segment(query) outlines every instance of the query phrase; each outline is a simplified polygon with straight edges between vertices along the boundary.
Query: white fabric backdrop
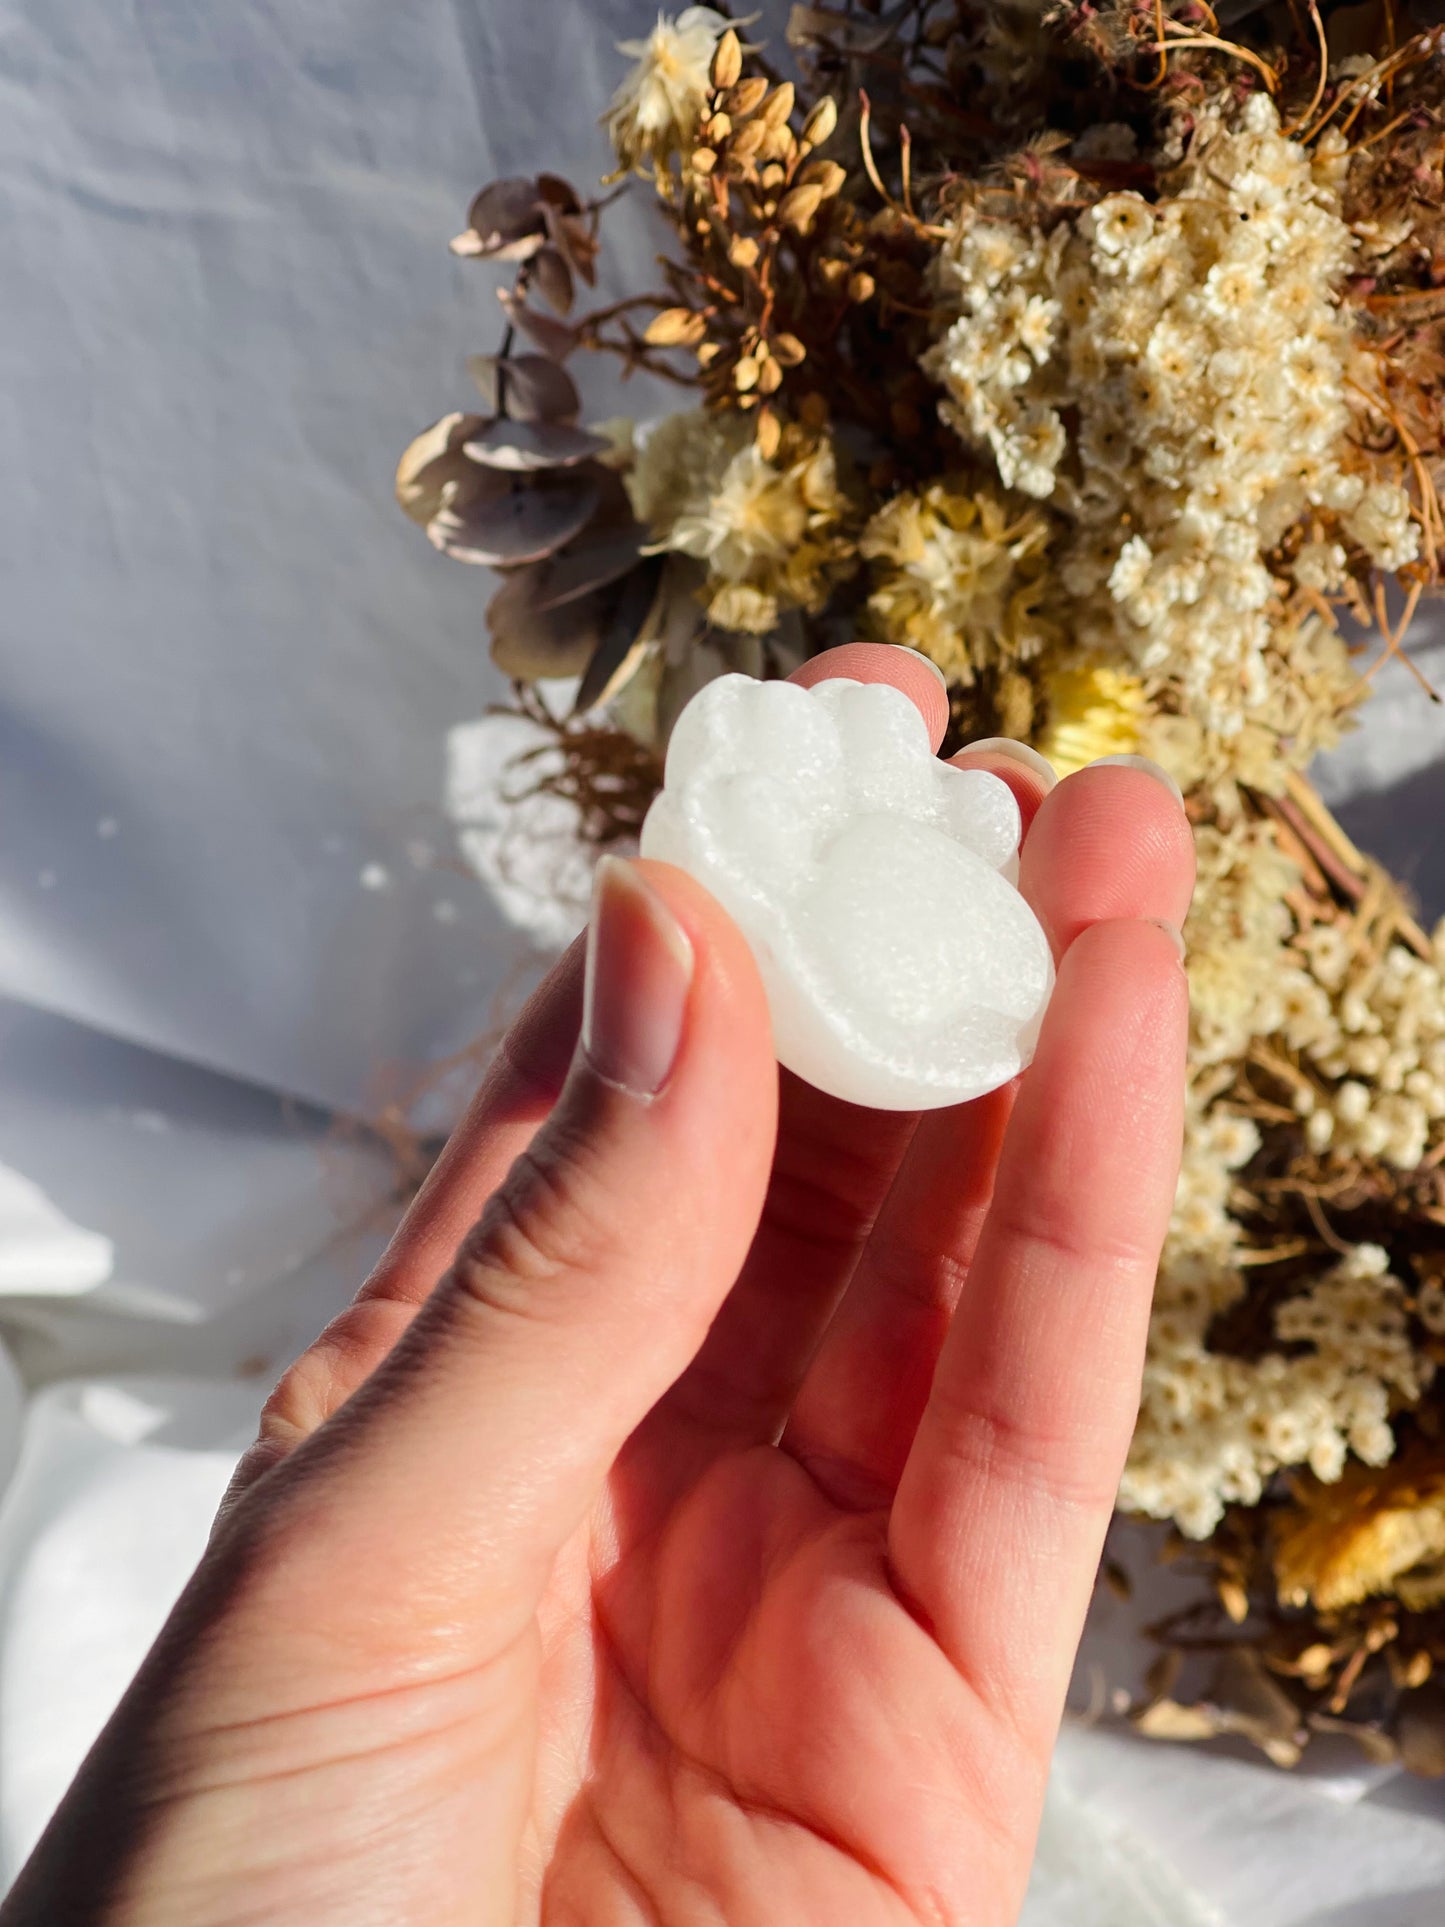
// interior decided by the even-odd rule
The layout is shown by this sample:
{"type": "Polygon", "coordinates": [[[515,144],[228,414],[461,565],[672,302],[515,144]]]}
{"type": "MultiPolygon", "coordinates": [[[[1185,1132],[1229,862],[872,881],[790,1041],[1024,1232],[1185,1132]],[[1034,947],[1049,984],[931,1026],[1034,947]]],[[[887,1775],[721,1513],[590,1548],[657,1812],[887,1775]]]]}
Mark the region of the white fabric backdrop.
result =
{"type": "MultiPolygon", "coordinates": [[[[23,1455],[0,1511],[0,1882],[11,1876],[203,1542],[212,1507],[271,1377],[353,1288],[388,1224],[389,1160],[338,1130],[332,1111],[366,1107],[386,1081],[475,1037],[527,943],[460,863],[445,807],[446,747],[497,693],[481,632],[485,580],[437,558],[390,504],[390,469],[410,433],[468,396],[461,358],[495,339],[494,276],[446,254],[472,190],[490,175],[549,165],[589,185],[606,160],[595,122],[619,68],[610,43],[651,24],[648,0],[410,0],[0,0],[0,182],[8,266],[0,320],[0,442],[10,479],[0,549],[0,1331],[0,1477],[23,1455]]],[[[1420,1789],[1284,1779],[1245,1760],[1149,1749],[1095,1730],[1067,1734],[1028,1919],[1031,1926],[1415,1927],[1445,1873],[1445,1832],[1420,1789]]],[[[1445,725],[1401,670],[1388,670],[1364,732],[1323,773],[1349,824],[1445,912],[1445,725]]],[[[641,193],[607,216],[606,291],[647,286],[655,238],[641,193]]],[[[586,370],[597,413],[667,404],[586,370]]],[[[759,26],[777,38],[781,0],[759,26]]],[[[1445,683],[1445,644],[1427,658],[1445,683]]]]}

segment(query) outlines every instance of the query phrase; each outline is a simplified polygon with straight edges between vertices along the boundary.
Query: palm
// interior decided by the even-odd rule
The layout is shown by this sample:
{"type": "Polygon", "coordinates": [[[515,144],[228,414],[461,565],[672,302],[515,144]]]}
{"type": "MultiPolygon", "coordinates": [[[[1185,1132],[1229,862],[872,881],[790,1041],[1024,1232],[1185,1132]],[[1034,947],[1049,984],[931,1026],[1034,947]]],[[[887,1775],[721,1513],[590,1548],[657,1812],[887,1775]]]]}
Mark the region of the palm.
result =
{"type": "MultiPolygon", "coordinates": [[[[539,1915],[543,1921],[632,1919],[641,1893],[652,1909],[635,1917],[670,1922],[712,1917],[740,1927],[788,1921],[870,1923],[936,1920],[939,1900],[966,1890],[989,1896],[989,1910],[970,1919],[1007,1921],[1016,1910],[1042,1768],[982,1705],[895,1593],[888,1571],[885,1512],[840,1509],[787,1453],[765,1445],[721,1454],[646,1541],[625,1545],[610,1568],[591,1579],[579,1634],[595,1656],[584,1743],[576,1705],[543,1703],[541,1721],[572,1727],[566,1746],[543,1745],[543,1757],[588,1758],[586,1781],[542,1789],[543,1812],[554,1813],[539,1915]]],[[[578,1628],[575,1601],[555,1600],[558,1623],[578,1628]]]]}
{"type": "MultiPolygon", "coordinates": [[[[991,1919],[1011,1920],[1038,1801],[1052,1730],[1047,1710],[1028,1739],[969,1685],[898,1590],[889,1551],[890,1502],[953,1308],[961,1268],[918,1266],[900,1290],[890,1244],[900,1229],[885,1200],[914,1123],[861,1114],[787,1081],[769,1204],[742,1279],[696,1364],[628,1444],[591,1524],[561,1561],[540,1613],[544,1659],[538,1711],[542,1760],[562,1763],[537,1786],[532,1835],[537,1907],[543,1922],[589,1918],[601,1885],[613,1888],[619,1920],[643,1893],[659,1921],[691,1920],[705,1896],[718,1918],[732,1923],[931,1920],[948,1894],[988,1893],[991,1919]],[[851,1278],[854,1311],[818,1353],[819,1329],[851,1278]]],[[[946,1212],[956,1254],[976,1237],[1008,1096],[997,1096],[946,1127],[958,1159],[946,1212]]]]}

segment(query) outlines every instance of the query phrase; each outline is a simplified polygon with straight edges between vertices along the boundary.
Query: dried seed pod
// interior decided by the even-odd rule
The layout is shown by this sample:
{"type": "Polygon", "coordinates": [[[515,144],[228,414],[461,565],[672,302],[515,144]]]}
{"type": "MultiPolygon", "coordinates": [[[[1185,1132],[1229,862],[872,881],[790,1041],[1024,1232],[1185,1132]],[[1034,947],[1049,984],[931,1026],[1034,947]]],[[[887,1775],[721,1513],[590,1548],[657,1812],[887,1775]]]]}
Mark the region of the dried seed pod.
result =
{"type": "Polygon", "coordinates": [[[721,144],[731,132],[731,120],[724,111],[710,117],[705,123],[702,130],[703,136],[708,143],[715,147],[721,144]]]}
{"type": "Polygon", "coordinates": [[[815,185],[819,187],[824,198],[831,198],[839,193],[847,179],[846,170],[837,162],[830,160],[822,160],[810,164],[800,177],[799,185],[815,185]]]}
{"type": "Polygon", "coordinates": [[[763,187],[769,189],[781,186],[786,177],[786,170],[779,164],[774,162],[763,167],[760,174],[760,180],[763,187]]]}
{"type": "Polygon", "coordinates": [[[733,239],[728,250],[728,258],[734,266],[744,269],[751,268],[759,260],[760,251],[757,241],[750,236],[740,235],[733,239]]]}
{"type": "Polygon", "coordinates": [[[792,114],[795,102],[795,89],[792,82],[784,81],[776,88],[759,109],[759,117],[770,126],[783,126],[792,114]]]}
{"type": "Polygon", "coordinates": [[[837,126],[838,114],[836,104],[831,97],[825,97],[816,103],[806,118],[801,137],[812,146],[816,147],[830,138],[837,126]]]}
{"type": "Polygon", "coordinates": [[[749,121],[734,136],[731,143],[731,154],[734,160],[746,162],[754,158],[762,149],[768,130],[759,123],[749,121]]]}
{"type": "Polygon", "coordinates": [[[763,459],[771,462],[778,452],[781,440],[781,422],[771,407],[763,406],[758,415],[755,438],[758,450],[763,459]]]}
{"type": "Polygon", "coordinates": [[[711,174],[716,167],[718,157],[716,151],[707,147],[699,147],[692,152],[691,165],[694,172],[704,176],[711,174]]]}
{"type": "Polygon", "coordinates": [[[757,386],[760,373],[760,365],[757,359],[750,355],[744,355],[736,362],[733,373],[733,383],[739,393],[746,393],[757,386]]]}
{"type": "Polygon", "coordinates": [[[801,363],[806,357],[807,350],[803,342],[796,336],[784,331],[771,337],[770,344],[772,354],[785,366],[795,366],[801,363]]]}
{"type": "Polygon", "coordinates": [[[574,425],[549,421],[524,421],[501,418],[492,421],[464,445],[466,455],[483,466],[511,473],[527,473],[572,466],[608,451],[610,445],[606,439],[574,425]]]}
{"type": "Polygon", "coordinates": [[[757,386],[761,394],[771,394],[777,391],[783,381],[783,369],[777,361],[770,358],[760,363],[757,386]]]}
{"type": "Polygon", "coordinates": [[[782,164],[785,170],[791,168],[798,158],[798,144],[787,124],[765,128],[763,141],[760,151],[762,157],[782,164]]]}
{"type": "MultiPolygon", "coordinates": [[[[571,378],[560,364],[541,355],[523,354],[500,359],[492,355],[475,355],[467,358],[467,368],[493,415],[504,414],[518,421],[573,422],[580,411],[580,396],[571,378]]],[[[476,425],[468,434],[476,434],[484,424],[475,417],[476,425]]]]}
{"type": "Polygon", "coordinates": [[[791,189],[781,200],[778,210],[779,225],[805,230],[811,223],[823,201],[823,191],[818,185],[801,185],[791,189]]]}
{"type": "Polygon", "coordinates": [[[651,346],[666,348],[692,345],[700,341],[706,332],[706,320],[702,315],[684,307],[676,307],[663,310],[653,317],[644,333],[644,340],[651,346]]]}
{"type": "Polygon", "coordinates": [[[740,78],[742,67],[742,46],[736,30],[729,28],[718,41],[712,64],[712,81],[715,88],[722,91],[733,87],[740,78]]]}
{"type": "Polygon", "coordinates": [[[751,76],[739,82],[730,90],[724,104],[726,110],[736,119],[752,114],[767,96],[769,84],[763,76],[751,76]]]}
{"type": "Polygon", "coordinates": [[[848,281],[848,293],[851,300],[859,304],[872,298],[877,286],[872,275],[861,269],[851,274],[848,281]]]}

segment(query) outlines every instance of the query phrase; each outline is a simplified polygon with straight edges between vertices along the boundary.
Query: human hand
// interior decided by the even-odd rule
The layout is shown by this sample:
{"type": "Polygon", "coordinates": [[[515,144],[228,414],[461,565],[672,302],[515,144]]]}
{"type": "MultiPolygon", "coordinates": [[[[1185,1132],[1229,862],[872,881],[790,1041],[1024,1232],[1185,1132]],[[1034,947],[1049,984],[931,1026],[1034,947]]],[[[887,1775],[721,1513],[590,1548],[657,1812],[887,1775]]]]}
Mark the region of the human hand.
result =
{"type": "MultiPolygon", "coordinates": [[[[2,1926],[464,1927],[1005,1925],[1021,1905],[1057,1721],[1135,1413],[1151,1289],[1179,1160],[1187,997],[1174,938],[1193,884],[1192,841],[1179,803],[1146,771],[1095,767],[1053,790],[1017,760],[970,752],[1014,787],[1027,824],[1020,882],[1054,943],[1060,974],[1035,1061],[1017,1088],[921,1118],[854,1110],[776,1073],[761,986],[743,941],[711,899],[679,871],[648,863],[604,867],[587,956],[575,945],[524,1013],[377,1272],[274,1393],[203,1563],[3,1911],[2,1926]]],[[[942,733],[942,692],[899,651],[808,667],[895,677],[942,733]]]]}

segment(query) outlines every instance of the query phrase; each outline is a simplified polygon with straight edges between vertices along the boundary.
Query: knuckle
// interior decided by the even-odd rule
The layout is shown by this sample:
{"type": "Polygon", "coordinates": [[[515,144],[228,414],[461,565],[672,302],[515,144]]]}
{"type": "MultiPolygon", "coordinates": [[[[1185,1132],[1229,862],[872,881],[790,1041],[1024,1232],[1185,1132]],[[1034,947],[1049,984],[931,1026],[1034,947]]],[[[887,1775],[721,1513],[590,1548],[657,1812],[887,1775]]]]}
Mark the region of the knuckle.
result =
{"type": "Polygon", "coordinates": [[[545,1288],[604,1266],[621,1243],[618,1219],[595,1155],[585,1138],[564,1132],[548,1132],[549,1142],[524,1150],[459,1249],[453,1267],[453,1280],[462,1294],[496,1311],[513,1312],[532,1318],[545,1317],[556,1295],[545,1288]]]}
{"type": "Polygon", "coordinates": [[[1008,1409],[1006,1405],[971,1402],[965,1407],[941,1413],[944,1449],[952,1464],[969,1478],[1013,1495],[1027,1505],[1040,1504],[1074,1515],[1108,1514],[1114,1504],[1118,1473],[1111,1461],[1101,1469],[1102,1455],[1095,1440],[1064,1424],[1047,1426],[1008,1409]]]}

